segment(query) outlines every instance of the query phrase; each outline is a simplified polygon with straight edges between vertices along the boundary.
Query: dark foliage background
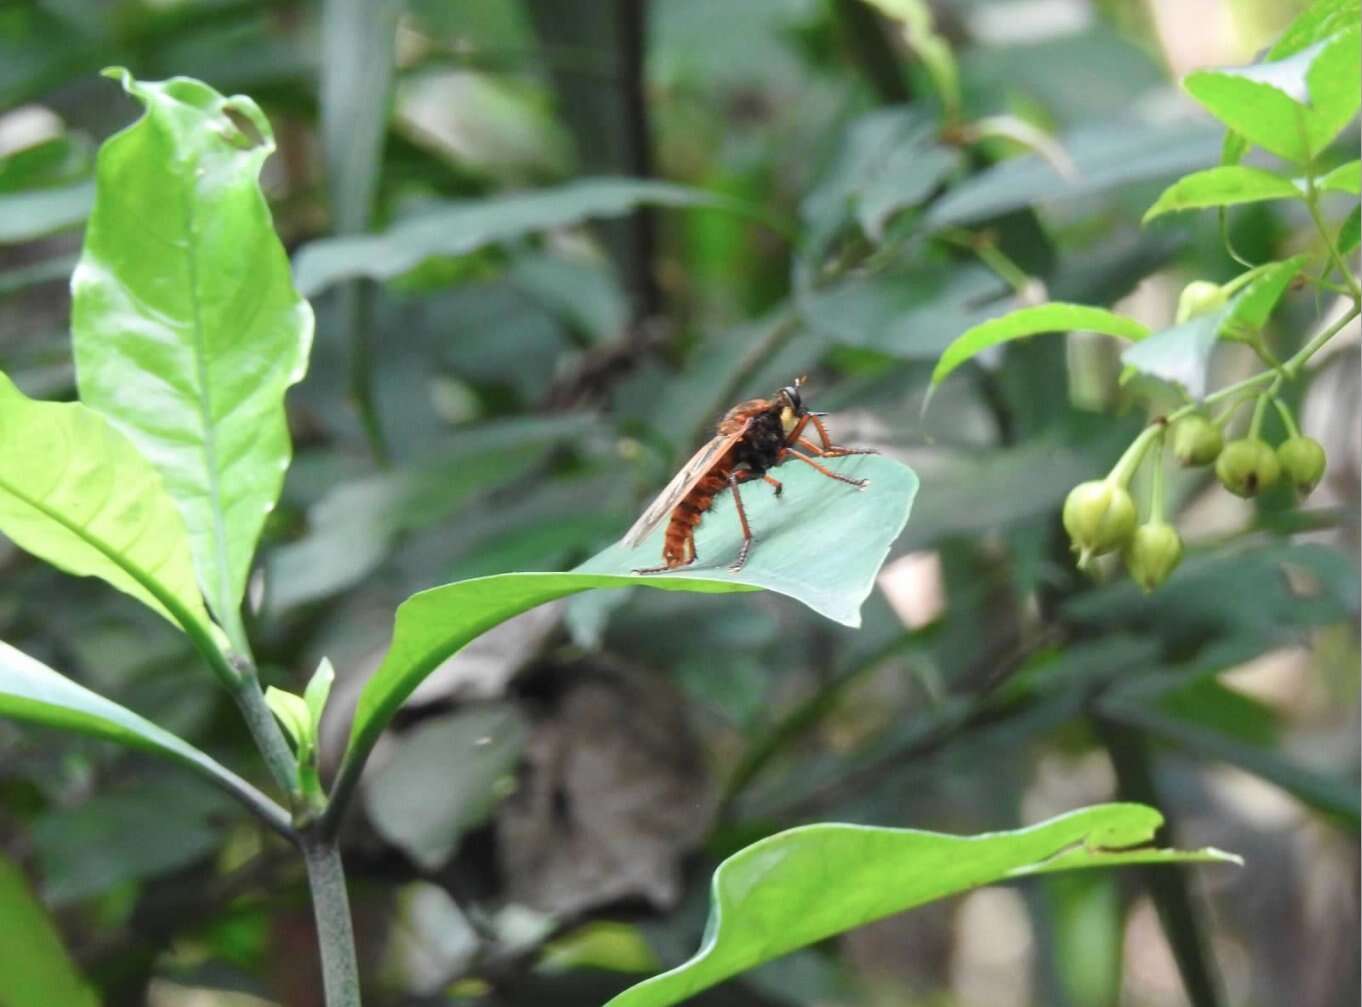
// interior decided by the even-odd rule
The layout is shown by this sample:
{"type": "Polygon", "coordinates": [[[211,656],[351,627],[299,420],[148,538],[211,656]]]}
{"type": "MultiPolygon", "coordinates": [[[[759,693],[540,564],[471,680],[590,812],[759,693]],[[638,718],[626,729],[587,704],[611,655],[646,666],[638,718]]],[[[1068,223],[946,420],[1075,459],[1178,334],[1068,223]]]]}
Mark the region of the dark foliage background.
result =
{"type": "MultiPolygon", "coordinates": [[[[1100,799],[1141,799],[1168,815],[1166,842],[1240,851],[1246,870],[1105,873],[982,891],[787,957],[701,999],[714,1004],[1350,1004],[1358,993],[1358,370],[1356,332],[1323,362],[1300,407],[1304,426],[1329,448],[1329,479],[1302,509],[1282,494],[1243,504],[1190,474],[1175,485],[1190,554],[1168,586],[1147,598],[1122,576],[1093,581],[1074,571],[1056,514],[1069,487],[1106,470],[1144,418],[1106,344],[1052,337],[1016,346],[953,377],[922,413],[931,364],[959,331],[1035,296],[1113,304],[1162,327],[1183,282],[1234,276],[1212,213],[1137,223],[1163,183],[1219,159],[1220,131],[1170,83],[1190,66],[1247,60],[1291,17],[1293,3],[958,2],[933,5],[960,62],[965,120],[1012,113],[1054,134],[1082,172],[1072,180],[1005,139],[961,151],[935,139],[940,110],[892,24],[854,0],[527,0],[505,3],[23,0],[0,7],[0,365],[30,396],[71,397],[68,281],[90,197],[93,149],[137,111],[97,70],[120,63],[144,79],[186,73],[259,100],[280,139],[265,185],[319,322],[309,378],[289,395],[296,459],[254,583],[253,635],[265,679],[298,690],[324,654],[341,674],[328,728],[333,755],[359,684],[381,655],[397,602],[428,585],[504,570],[563,570],[614,540],[727,404],[804,374],[839,437],[909,461],[924,485],[859,631],[840,629],[773,595],[587,594],[533,611],[478,641],[423,685],[376,757],[344,844],[372,1003],[592,1004],[697,944],[713,864],[744,843],[791,824],[831,819],[964,832],[1007,828],[1100,799]],[[665,179],[723,195],[723,207],[621,206],[607,221],[569,180],[602,175],[665,179]],[[330,237],[393,228],[385,248],[338,255],[345,271],[381,271],[386,282],[306,279],[304,264],[330,237]],[[493,197],[549,186],[557,193],[525,222],[493,197]],[[460,207],[483,210],[441,228],[405,227],[460,207]]],[[[79,964],[110,1004],[319,1003],[302,870],[253,822],[198,781],[118,750],[0,723],[0,849],[34,881],[79,964]]],[[[0,542],[0,636],[259,777],[246,733],[183,642],[134,602],[92,581],[71,579],[0,542]]],[[[1232,214],[1233,243],[1256,262],[1294,249],[1302,221],[1273,205],[1232,214]]],[[[1305,294],[1287,299],[1270,335],[1294,347],[1321,307],[1305,294]]],[[[1216,373],[1243,374],[1252,360],[1226,351],[1216,373]]]]}

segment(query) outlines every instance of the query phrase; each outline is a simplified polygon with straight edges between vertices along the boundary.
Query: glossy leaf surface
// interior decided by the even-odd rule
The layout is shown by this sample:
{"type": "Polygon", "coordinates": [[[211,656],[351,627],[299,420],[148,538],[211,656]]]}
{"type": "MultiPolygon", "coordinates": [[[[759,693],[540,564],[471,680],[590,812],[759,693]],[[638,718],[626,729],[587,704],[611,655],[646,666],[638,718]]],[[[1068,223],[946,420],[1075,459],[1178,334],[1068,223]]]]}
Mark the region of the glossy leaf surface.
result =
{"type": "Polygon", "coordinates": [[[26,398],[4,375],[0,376],[0,530],[20,547],[66,571],[81,576],[97,576],[185,628],[210,624],[195,579],[184,521],[156,471],[105,418],[83,405],[41,402],[26,398]]]}
{"type": "Polygon", "coordinates": [[[294,291],[288,262],[257,181],[262,164],[274,146],[268,122],[254,102],[244,97],[224,98],[203,83],[182,78],[157,83],[139,82],[120,72],[123,87],[146,107],[142,118],[103,144],[97,161],[97,197],[73,285],[73,323],[78,383],[82,400],[110,418],[158,468],[187,521],[198,579],[214,613],[235,640],[240,636],[238,610],[258,537],[277,498],[291,453],[283,406],[284,391],[303,376],[312,332],[312,310],[294,291]]]}
{"type": "Polygon", "coordinates": [[[1234,856],[1211,849],[1185,852],[1147,847],[1162,819],[1158,812],[1140,805],[1107,804],[1076,811],[1025,829],[967,837],[911,830],[836,824],[809,825],[782,832],[747,847],[724,861],[714,873],[710,919],[700,950],[684,964],[630,988],[609,1001],[606,1007],[660,1007],[677,1003],[737,973],[808,944],[903,910],[996,882],[1077,868],[1184,862],[1238,862],[1234,856]]]}

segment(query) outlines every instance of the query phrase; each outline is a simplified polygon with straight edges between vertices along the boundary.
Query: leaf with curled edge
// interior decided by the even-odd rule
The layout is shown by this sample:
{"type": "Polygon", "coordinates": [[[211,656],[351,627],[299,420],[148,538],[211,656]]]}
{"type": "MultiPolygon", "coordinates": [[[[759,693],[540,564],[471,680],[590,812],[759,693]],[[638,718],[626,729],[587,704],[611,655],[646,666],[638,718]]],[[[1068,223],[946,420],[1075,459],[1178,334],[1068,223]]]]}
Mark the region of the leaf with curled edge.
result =
{"type": "Polygon", "coordinates": [[[81,400],[109,418],[155,466],[186,519],[197,577],[210,607],[235,645],[244,642],[239,609],[258,537],[279,493],[292,451],[283,408],[284,392],[304,374],[314,325],[310,307],[294,290],[289,262],[275,231],[258,181],[262,163],[275,146],[268,121],[249,97],[224,97],[201,82],[181,77],[161,82],[139,82],[124,70],[111,71],[144,107],[145,115],[103,144],[97,159],[97,192],[81,259],[72,280],[74,352],[81,400]]]}

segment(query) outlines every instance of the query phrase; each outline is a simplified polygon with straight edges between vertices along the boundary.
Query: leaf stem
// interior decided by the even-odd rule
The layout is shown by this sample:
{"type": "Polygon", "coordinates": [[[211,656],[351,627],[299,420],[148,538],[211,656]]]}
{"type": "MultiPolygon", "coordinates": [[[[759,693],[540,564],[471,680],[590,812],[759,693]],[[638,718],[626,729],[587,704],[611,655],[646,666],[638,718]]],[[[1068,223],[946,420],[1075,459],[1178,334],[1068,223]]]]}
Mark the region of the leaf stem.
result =
{"type": "Polygon", "coordinates": [[[1162,524],[1164,520],[1164,460],[1166,438],[1162,432],[1164,428],[1159,428],[1161,432],[1157,440],[1153,464],[1150,509],[1150,524],[1162,524]]]}
{"type": "Polygon", "coordinates": [[[1289,438],[1296,438],[1300,436],[1299,429],[1292,415],[1290,410],[1279,397],[1273,396],[1273,403],[1286,429],[1289,438]]]}
{"type": "Polygon", "coordinates": [[[232,688],[232,695],[260,752],[277,784],[288,795],[295,806],[301,806],[297,762],[274,716],[264,698],[254,665],[238,656],[233,662],[237,670],[237,679],[232,688]]]}
{"type": "Polygon", "coordinates": [[[316,925],[326,1007],[361,1007],[360,989],[353,931],[343,867],[338,848],[334,840],[323,837],[313,829],[303,834],[301,840],[316,925]]]}
{"type": "Polygon", "coordinates": [[[1362,288],[1343,260],[1319,210],[1318,201],[1318,192],[1315,187],[1313,165],[1305,175],[1307,184],[1306,203],[1310,215],[1325,244],[1330,260],[1342,277],[1348,289],[1355,306],[1362,306],[1362,288]]]}

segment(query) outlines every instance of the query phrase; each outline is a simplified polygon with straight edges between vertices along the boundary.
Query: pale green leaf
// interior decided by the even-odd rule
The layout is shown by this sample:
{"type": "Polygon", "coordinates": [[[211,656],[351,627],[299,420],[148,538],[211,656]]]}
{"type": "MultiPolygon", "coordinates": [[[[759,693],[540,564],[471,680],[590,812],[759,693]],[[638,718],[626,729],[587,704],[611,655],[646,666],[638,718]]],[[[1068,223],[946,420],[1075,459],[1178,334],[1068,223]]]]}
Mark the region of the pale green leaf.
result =
{"type": "Polygon", "coordinates": [[[315,742],[315,735],[312,729],[310,713],[307,704],[302,697],[270,685],[265,692],[266,703],[299,751],[310,750],[315,742]]]}
{"type": "Polygon", "coordinates": [[[953,371],[989,347],[1042,333],[1081,331],[1097,332],[1137,342],[1149,335],[1149,330],[1139,322],[1103,309],[1083,305],[1054,302],[1019,309],[1009,314],[972,327],[959,336],[945,349],[937,363],[932,376],[933,385],[938,384],[953,371]]]}
{"type": "Polygon", "coordinates": [[[589,219],[619,217],[644,204],[680,207],[706,206],[736,209],[738,204],[717,195],[665,182],[624,178],[602,177],[577,180],[554,188],[508,194],[487,199],[437,203],[377,234],[328,238],[309,243],[298,252],[295,262],[298,287],[310,296],[340,281],[362,277],[378,280],[394,279],[433,257],[466,255],[480,248],[531,234],[579,224],[589,219]]]}
{"type": "Polygon", "coordinates": [[[713,876],[711,916],[700,948],[691,959],[614,997],[605,1007],[662,1007],[679,1002],[731,976],[816,941],[904,910],[990,884],[1069,869],[1155,863],[1239,863],[1237,857],[1215,850],[1180,851],[1147,847],[1163,819],[1154,809],[1134,804],[1109,804],[1082,809],[1027,828],[968,837],[912,830],[836,824],[807,825],[770,836],[732,855],[720,865],[713,876]]]}
{"type": "Polygon", "coordinates": [[[77,226],[87,218],[93,197],[93,186],[85,181],[69,185],[35,189],[0,194],[0,244],[25,242],[77,226]]]}
{"type": "Polygon", "coordinates": [[[279,492],[291,452],[283,405],[284,391],[304,374],[312,332],[312,311],[293,289],[287,257],[275,233],[257,176],[274,145],[268,122],[257,106],[246,97],[224,98],[202,83],[180,77],[161,83],[137,82],[121,71],[123,87],[146,106],[143,117],[105,143],[98,156],[96,200],[73,284],[74,349],[81,399],[119,425],[159,471],[186,518],[198,579],[214,613],[237,644],[241,636],[239,607],[258,537],[279,492]]]}
{"type": "Polygon", "coordinates": [[[33,724],[65,730],[152,753],[189,768],[272,818],[269,824],[281,831],[288,831],[288,817],[254,787],[198,749],[141,716],[89,690],[7,644],[0,642],[0,716],[33,724]]]}
{"type": "Polygon", "coordinates": [[[1316,183],[1317,188],[1326,191],[1340,192],[1355,195],[1362,193],[1362,161],[1354,159],[1339,166],[1318,179],[1316,183]]]}
{"type": "Polygon", "coordinates": [[[1231,205],[1277,199],[1299,199],[1304,197],[1303,191],[1291,180],[1266,170],[1239,165],[1217,167],[1187,175],[1166,189],[1146,213],[1143,218],[1146,222],[1165,213],[1191,209],[1231,205]]]}
{"type": "Polygon", "coordinates": [[[0,530],[20,547],[72,574],[98,577],[139,600],[192,634],[207,635],[210,623],[195,580],[184,521],[156,471],[104,417],[83,405],[28,400],[4,374],[0,376],[0,530]]]}
{"type": "Polygon", "coordinates": [[[8,936],[0,942],[0,1007],[30,1007],[41,1004],[45,1007],[97,1007],[99,999],[77,971],[49,914],[33,894],[19,868],[7,859],[0,857],[0,932],[8,936]]]}
{"type": "Polygon", "coordinates": [[[742,540],[731,500],[723,494],[697,530],[695,565],[666,574],[640,575],[634,571],[660,562],[662,527],[634,549],[617,543],[569,573],[510,573],[454,583],[417,593],[398,607],[390,649],[360,694],[352,726],[344,773],[352,778],[389,720],[420,682],[442,662],[480,634],[530,608],[592,588],[648,587],[661,590],[724,593],[766,589],[794,598],[825,617],[848,626],[859,626],[861,605],[870,592],[891,545],[905,526],[919,484],[916,475],[907,467],[880,456],[855,456],[829,461],[840,472],[871,481],[864,491],[827,478],[801,463],[787,462],[775,471],[785,490],[778,499],[764,484],[754,484],[742,494],[755,542],[749,561],[739,574],[729,571],[742,540]]]}
{"type": "Polygon", "coordinates": [[[1184,387],[1190,396],[1198,398],[1205,393],[1207,368],[1222,326],[1230,311],[1229,304],[1216,310],[1202,314],[1154,334],[1123,351],[1121,359],[1127,368],[1184,387]]]}
{"type": "Polygon", "coordinates": [[[334,669],[329,659],[323,657],[305,689],[304,698],[314,737],[319,735],[321,721],[335,678],[334,669]]]}
{"type": "Polygon", "coordinates": [[[1362,14],[1362,4],[1357,0],[1315,0],[1293,20],[1269,51],[1268,57],[1274,60],[1281,59],[1294,54],[1311,45],[1334,36],[1358,24],[1362,14]]]}

